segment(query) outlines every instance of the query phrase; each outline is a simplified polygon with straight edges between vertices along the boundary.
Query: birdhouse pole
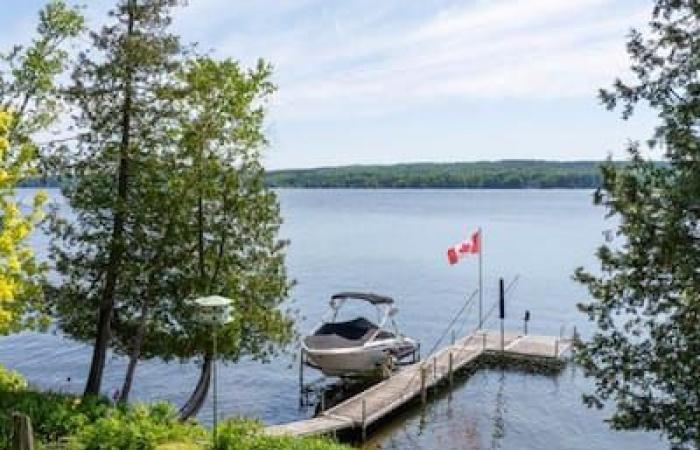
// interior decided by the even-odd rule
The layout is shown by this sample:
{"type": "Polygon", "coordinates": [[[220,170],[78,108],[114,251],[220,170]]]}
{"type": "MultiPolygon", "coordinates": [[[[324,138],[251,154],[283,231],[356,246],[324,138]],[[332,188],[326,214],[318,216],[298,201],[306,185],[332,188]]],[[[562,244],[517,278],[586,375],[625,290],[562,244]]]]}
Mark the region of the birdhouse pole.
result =
{"type": "Polygon", "coordinates": [[[213,421],[213,428],[212,435],[214,448],[217,448],[218,402],[217,365],[217,348],[218,328],[224,325],[230,321],[231,311],[231,299],[219,296],[210,296],[196,299],[195,302],[199,308],[199,321],[204,324],[212,327],[212,356],[213,360],[212,375],[213,393],[212,391],[213,421]]]}

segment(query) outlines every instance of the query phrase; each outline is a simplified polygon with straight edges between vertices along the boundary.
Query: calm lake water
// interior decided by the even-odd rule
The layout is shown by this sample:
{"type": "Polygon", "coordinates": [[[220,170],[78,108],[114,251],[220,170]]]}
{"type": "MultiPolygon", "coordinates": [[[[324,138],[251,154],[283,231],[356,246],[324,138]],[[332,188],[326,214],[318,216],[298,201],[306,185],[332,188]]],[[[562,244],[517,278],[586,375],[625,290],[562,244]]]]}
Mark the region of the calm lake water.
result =
{"type": "MultiPolygon", "coordinates": [[[[468,237],[478,225],[484,230],[485,304],[491,306],[496,299],[499,276],[509,280],[518,275],[519,281],[508,297],[506,328],[521,329],[524,310],[531,310],[530,332],[544,334],[558,334],[561,326],[578,326],[585,336],[591,327],[575,307],[576,303],[586,299],[586,291],[570,280],[576,266],[597,267],[593,254],[603,239],[602,231],[613,226],[591,202],[591,191],[524,190],[506,191],[478,190],[279,190],[285,224],[281,235],[292,240],[287,260],[290,274],[298,282],[290,303],[301,312],[300,331],[311,329],[326,309],[329,295],[340,290],[367,290],[394,296],[400,311],[397,318],[403,331],[421,341],[424,350],[430,348],[469,294],[477,287],[477,259],[466,259],[456,266],[447,265],[445,249],[468,237]]],[[[548,377],[509,371],[481,371],[459,385],[452,394],[431,403],[425,411],[411,407],[376,430],[367,446],[391,449],[611,449],[664,449],[668,446],[653,433],[611,432],[602,421],[606,411],[588,410],[581,402],[581,394],[592,386],[572,364],[558,376],[548,377]]],[[[298,371],[291,357],[281,357],[269,365],[248,361],[220,368],[220,410],[226,416],[243,415],[256,417],[268,423],[281,423],[312,415],[312,408],[298,408],[298,371]]],[[[90,348],[57,335],[24,334],[0,338],[0,362],[25,374],[35,384],[45,388],[80,391],[88,369],[90,348]]],[[[132,398],[147,401],[165,399],[180,405],[191,391],[199,373],[195,364],[165,364],[154,361],[139,364],[132,398]]],[[[107,393],[121,386],[126,361],[115,357],[108,360],[103,387],[107,393]]],[[[38,234],[33,242],[38,252],[44,252],[48,241],[38,234]]],[[[205,405],[199,419],[211,421],[210,405],[205,405]]],[[[476,310],[472,308],[466,328],[473,326],[476,310]]],[[[57,191],[50,194],[60,202],[57,191]]],[[[498,327],[495,319],[487,325],[498,327]]]]}

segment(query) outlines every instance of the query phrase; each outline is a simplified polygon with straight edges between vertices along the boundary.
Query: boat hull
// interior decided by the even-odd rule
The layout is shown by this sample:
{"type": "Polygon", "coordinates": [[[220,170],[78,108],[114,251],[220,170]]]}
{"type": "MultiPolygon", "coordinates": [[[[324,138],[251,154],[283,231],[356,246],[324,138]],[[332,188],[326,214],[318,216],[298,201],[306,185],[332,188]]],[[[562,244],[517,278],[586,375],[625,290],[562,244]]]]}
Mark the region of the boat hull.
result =
{"type": "Polygon", "coordinates": [[[307,364],[320,370],[324,375],[328,376],[358,378],[373,378],[382,376],[387,368],[391,369],[397,361],[413,353],[416,347],[414,342],[406,338],[400,342],[393,340],[385,342],[374,342],[370,345],[349,348],[331,349],[315,349],[305,347],[306,360],[307,364]]]}

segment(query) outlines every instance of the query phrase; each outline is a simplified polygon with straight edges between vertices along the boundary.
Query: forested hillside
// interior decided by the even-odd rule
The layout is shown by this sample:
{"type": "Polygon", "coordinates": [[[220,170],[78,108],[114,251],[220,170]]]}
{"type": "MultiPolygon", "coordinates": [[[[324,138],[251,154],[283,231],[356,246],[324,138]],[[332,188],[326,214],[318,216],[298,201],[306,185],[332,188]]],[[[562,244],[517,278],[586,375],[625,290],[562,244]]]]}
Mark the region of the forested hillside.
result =
{"type": "Polygon", "coordinates": [[[600,161],[557,162],[528,160],[507,160],[492,162],[436,163],[420,163],[374,166],[351,166],[275,171],[268,173],[268,184],[274,187],[316,188],[499,188],[508,189],[531,188],[594,188],[600,185],[600,161]]]}
{"type": "MultiPolygon", "coordinates": [[[[391,165],[349,166],[306,169],[293,169],[267,172],[267,184],[271,187],[306,188],[483,188],[506,189],[541,188],[597,188],[600,184],[600,161],[555,162],[551,161],[521,160],[507,160],[491,162],[436,163],[415,163],[391,165]]],[[[21,183],[21,187],[55,187],[70,180],[57,177],[27,179],[21,183]]]]}

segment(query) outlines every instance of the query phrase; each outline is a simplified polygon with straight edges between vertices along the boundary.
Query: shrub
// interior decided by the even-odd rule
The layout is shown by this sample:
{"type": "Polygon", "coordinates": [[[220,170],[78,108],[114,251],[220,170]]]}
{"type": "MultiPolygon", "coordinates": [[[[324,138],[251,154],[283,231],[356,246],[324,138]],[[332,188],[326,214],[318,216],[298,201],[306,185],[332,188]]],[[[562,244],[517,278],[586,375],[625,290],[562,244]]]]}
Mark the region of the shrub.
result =
{"type": "Polygon", "coordinates": [[[189,442],[206,439],[207,432],[197,424],[180,422],[173,406],[167,403],[157,403],[153,405],[120,406],[109,410],[105,416],[83,426],[70,437],[74,447],[85,450],[111,450],[118,449],[141,450],[153,450],[160,444],[171,442],[189,442]]]}
{"type": "Polygon", "coordinates": [[[28,385],[26,379],[20,374],[18,372],[9,370],[0,365],[0,391],[9,392],[14,392],[21,391],[27,389],[28,385]]]}
{"type": "Polygon", "coordinates": [[[75,395],[49,392],[40,392],[30,388],[26,380],[16,372],[10,371],[0,366],[0,448],[8,448],[12,413],[17,412],[25,414],[31,418],[35,437],[39,442],[48,442],[57,440],[74,432],[85,425],[105,415],[110,406],[105,399],[97,398],[83,399],[75,395]]]}
{"type": "MultiPolygon", "coordinates": [[[[70,450],[211,450],[211,436],[209,432],[195,423],[180,422],[173,406],[168,403],[158,403],[151,405],[121,405],[115,408],[104,398],[82,398],[74,395],[48,392],[39,392],[29,388],[25,379],[18,373],[6,370],[0,366],[0,449],[8,448],[12,413],[21,412],[30,416],[38,443],[48,443],[66,437],[70,450]]],[[[350,448],[323,438],[302,438],[265,436],[262,432],[263,426],[260,422],[242,419],[224,421],[219,428],[216,450],[346,450],[350,448]]]]}

